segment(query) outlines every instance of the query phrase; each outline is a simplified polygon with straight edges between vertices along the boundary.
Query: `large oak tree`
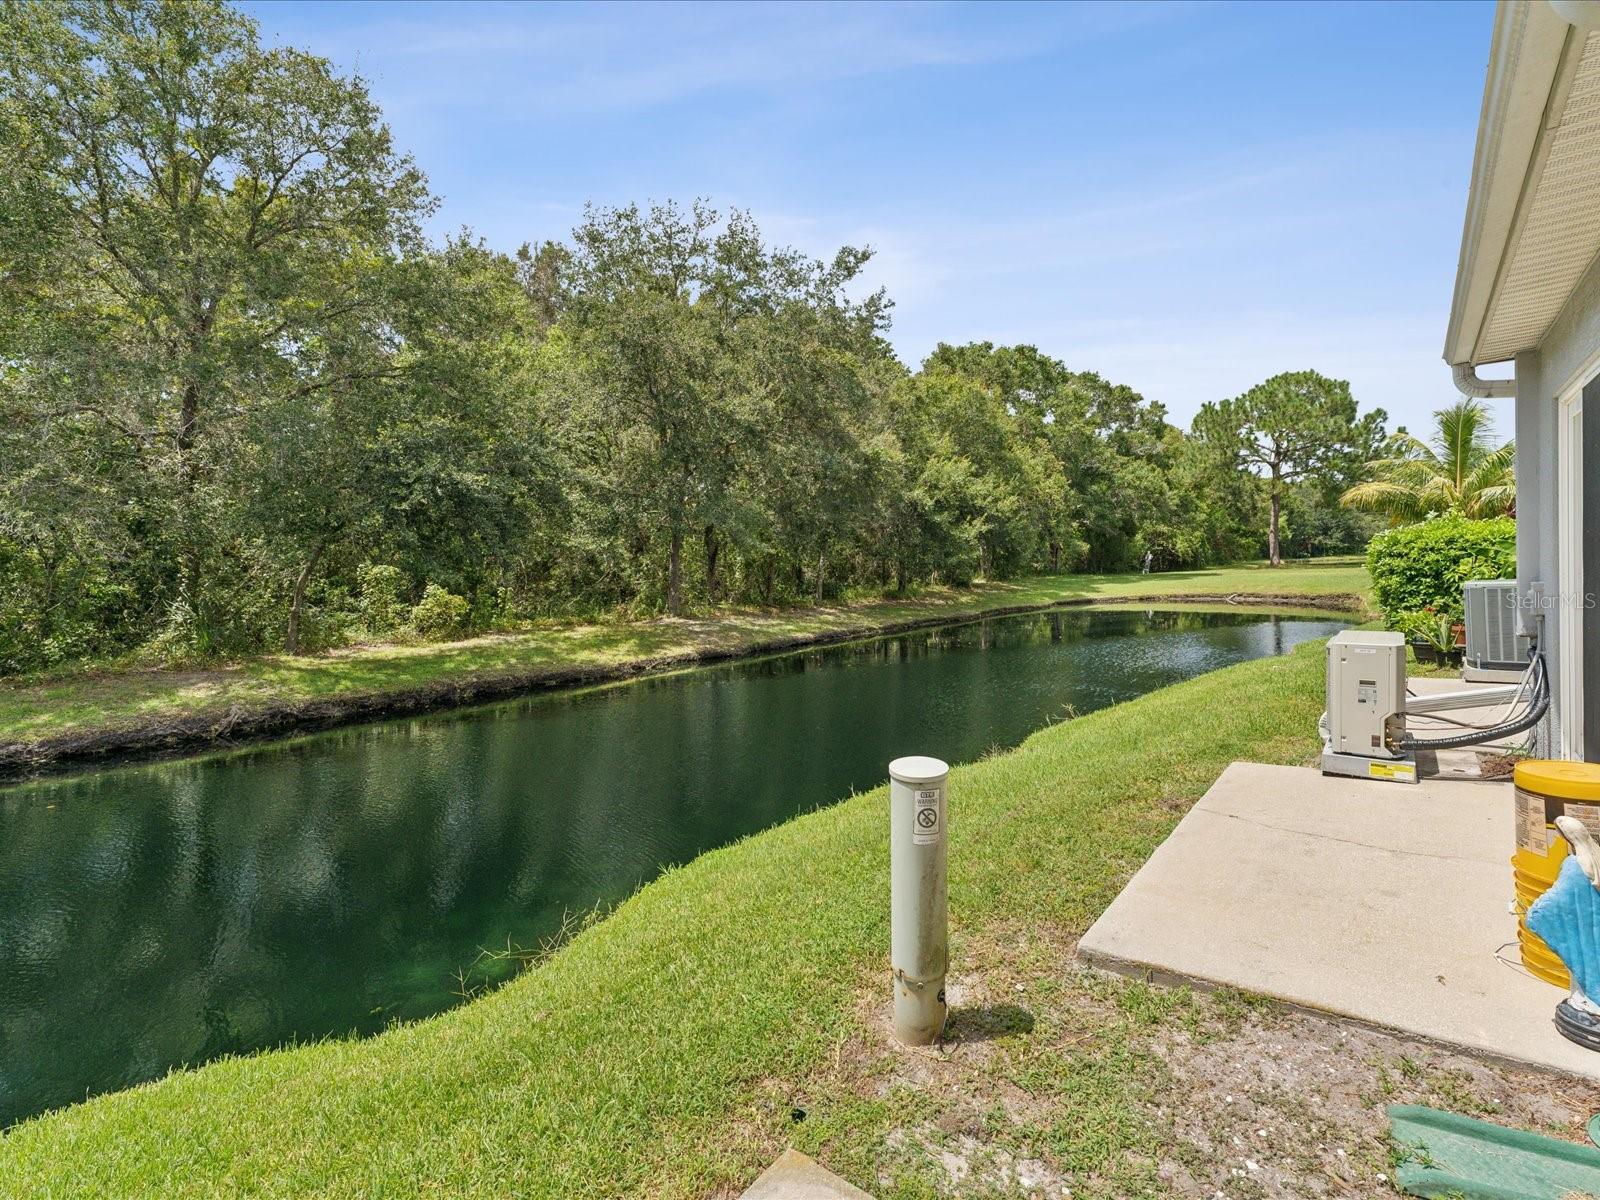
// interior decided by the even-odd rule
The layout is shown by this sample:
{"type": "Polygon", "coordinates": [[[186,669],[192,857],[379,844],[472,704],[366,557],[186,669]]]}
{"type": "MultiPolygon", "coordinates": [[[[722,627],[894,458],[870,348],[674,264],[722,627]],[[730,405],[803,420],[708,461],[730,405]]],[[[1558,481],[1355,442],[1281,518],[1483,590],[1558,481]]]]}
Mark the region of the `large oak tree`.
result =
{"type": "Polygon", "coordinates": [[[228,472],[245,421],[275,403],[303,413],[308,396],[329,404],[395,369],[387,312],[387,273],[401,248],[415,244],[430,203],[422,176],[393,143],[363,82],[337,74],[326,60],[292,49],[262,47],[248,17],[214,0],[139,0],[115,4],[78,2],[0,6],[0,85],[8,126],[19,138],[0,195],[26,197],[29,219],[0,219],[0,253],[8,278],[0,357],[8,363],[7,397],[42,439],[65,440],[64,471],[90,468],[110,441],[142,479],[146,499],[165,507],[175,601],[203,627],[206,564],[217,556],[229,496],[217,483],[228,472]]]}

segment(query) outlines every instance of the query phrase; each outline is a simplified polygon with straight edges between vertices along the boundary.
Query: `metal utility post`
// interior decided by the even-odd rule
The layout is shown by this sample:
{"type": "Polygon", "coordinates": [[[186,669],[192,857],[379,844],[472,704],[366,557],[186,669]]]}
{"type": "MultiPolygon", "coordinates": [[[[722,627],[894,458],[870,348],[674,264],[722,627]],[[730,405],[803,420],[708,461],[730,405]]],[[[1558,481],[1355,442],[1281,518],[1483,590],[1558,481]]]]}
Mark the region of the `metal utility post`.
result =
{"type": "Polygon", "coordinates": [[[890,762],[891,904],[891,961],[894,991],[894,1023],[896,1039],[911,1045],[926,1045],[938,1040],[946,1020],[945,981],[948,952],[947,909],[947,797],[948,765],[939,759],[912,755],[890,762]]]}

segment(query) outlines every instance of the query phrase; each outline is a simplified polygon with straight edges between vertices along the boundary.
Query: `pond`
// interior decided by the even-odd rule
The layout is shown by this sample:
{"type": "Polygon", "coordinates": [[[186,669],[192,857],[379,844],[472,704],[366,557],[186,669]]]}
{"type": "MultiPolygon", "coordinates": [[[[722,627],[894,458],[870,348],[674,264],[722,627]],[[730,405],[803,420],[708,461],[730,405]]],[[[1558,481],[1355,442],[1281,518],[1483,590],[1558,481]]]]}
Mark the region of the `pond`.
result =
{"type": "Polygon", "coordinates": [[[1232,663],[1278,653],[1345,627],[1338,619],[1225,612],[1074,610],[1009,616],[434,716],[363,726],[211,757],[96,771],[0,789],[0,1125],[226,1054],[334,1035],[373,1034],[392,1022],[430,1016],[514,972],[515,957],[481,952],[536,949],[569,918],[613,905],[669,866],[883,781],[890,758],[916,752],[962,763],[1017,744],[1038,728],[1232,663]]]}

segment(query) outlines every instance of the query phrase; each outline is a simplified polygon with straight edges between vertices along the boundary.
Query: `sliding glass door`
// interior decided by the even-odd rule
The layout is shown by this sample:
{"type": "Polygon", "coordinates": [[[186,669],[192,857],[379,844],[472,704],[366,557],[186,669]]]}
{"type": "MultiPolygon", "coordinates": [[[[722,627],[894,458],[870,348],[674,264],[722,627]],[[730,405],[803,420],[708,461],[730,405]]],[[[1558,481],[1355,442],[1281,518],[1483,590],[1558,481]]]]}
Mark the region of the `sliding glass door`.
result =
{"type": "Polygon", "coordinates": [[[1600,701],[1590,693],[1600,684],[1600,374],[1585,385],[1576,417],[1579,450],[1578,475],[1581,479],[1581,520],[1574,577],[1582,587],[1582,603],[1577,606],[1581,651],[1574,656],[1579,664],[1575,723],[1583,732],[1577,755],[1593,761],[1600,761],[1600,701]],[[1584,421],[1585,410],[1591,419],[1584,421]]]}
{"type": "Polygon", "coordinates": [[[1564,758],[1584,758],[1584,655],[1584,573],[1584,406],[1590,389],[1575,390],[1564,398],[1557,415],[1558,478],[1557,487],[1558,580],[1556,613],[1545,616],[1557,620],[1558,662],[1550,662],[1560,718],[1560,742],[1556,751],[1564,758]]]}
{"type": "Polygon", "coordinates": [[[1600,535],[1600,470],[1584,471],[1585,463],[1600,468],[1600,418],[1585,423],[1585,409],[1600,414],[1600,379],[1599,375],[1563,399],[1558,412],[1559,494],[1559,582],[1556,615],[1559,625],[1558,697],[1560,708],[1560,753],[1562,757],[1600,759],[1600,703],[1585,704],[1586,682],[1600,679],[1600,618],[1592,608],[1600,577],[1600,550],[1594,543],[1600,535]]]}

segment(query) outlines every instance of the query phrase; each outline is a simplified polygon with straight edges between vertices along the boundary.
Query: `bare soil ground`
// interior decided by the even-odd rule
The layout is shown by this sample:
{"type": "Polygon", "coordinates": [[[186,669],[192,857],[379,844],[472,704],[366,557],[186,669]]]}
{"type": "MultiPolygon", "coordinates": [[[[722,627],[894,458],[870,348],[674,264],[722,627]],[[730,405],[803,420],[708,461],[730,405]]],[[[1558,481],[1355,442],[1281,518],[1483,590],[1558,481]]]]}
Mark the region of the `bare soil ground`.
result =
{"type": "Polygon", "coordinates": [[[894,1042],[882,996],[864,996],[851,1027],[840,1030],[828,1070],[798,1085],[769,1080],[761,1100],[729,1138],[755,1139],[774,1156],[789,1142],[856,1179],[876,1178],[879,1197],[1181,1197],[1199,1200],[1302,1200],[1306,1198],[1394,1196],[1385,1107],[1395,1103],[1425,1104],[1580,1142],[1588,1119],[1600,1109],[1600,1087],[1540,1072],[1490,1063],[1402,1037],[1298,1012],[1239,994],[1167,989],[1101,974],[1076,962],[1070,940],[1016,930],[1007,941],[960,946],[963,972],[950,980],[951,1018],[944,1044],[917,1050],[894,1042]]]}

